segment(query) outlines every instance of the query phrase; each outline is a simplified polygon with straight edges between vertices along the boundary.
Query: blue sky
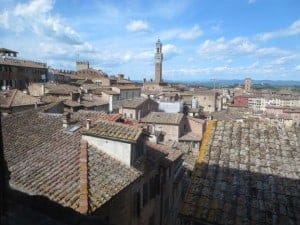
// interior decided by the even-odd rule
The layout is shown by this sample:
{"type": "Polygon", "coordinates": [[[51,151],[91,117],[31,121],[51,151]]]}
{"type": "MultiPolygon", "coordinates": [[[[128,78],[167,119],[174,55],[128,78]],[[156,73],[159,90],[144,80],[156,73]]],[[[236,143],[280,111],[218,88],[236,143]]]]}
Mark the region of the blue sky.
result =
{"type": "Polygon", "coordinates": [[[7,0],[0,0],[0,47],[5,47],[18,51],[20,57],[47,62],[50,67],[75,70],[75,59],[88,60],[93,68],[100,69],[110,74],[124,73],[127,78],[135,79],[152,78],[154,73],[154,50],[155,43],[159,37],[163,44],[164,61],[163,66],[163,78],[171,80],[241,79],[247,76],[257,79],[284,80],[300,80],[300,0],[215,0],[141,1],[133,0],[129,1],[73,0],[30,0],[23,1],[7,0]]]}

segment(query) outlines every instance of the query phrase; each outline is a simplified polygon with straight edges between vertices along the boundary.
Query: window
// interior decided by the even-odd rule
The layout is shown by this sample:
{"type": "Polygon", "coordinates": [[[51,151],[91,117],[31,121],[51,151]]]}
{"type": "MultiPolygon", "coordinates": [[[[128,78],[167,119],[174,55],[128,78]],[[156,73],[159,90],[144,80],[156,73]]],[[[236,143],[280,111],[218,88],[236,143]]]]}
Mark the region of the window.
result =
{"type": "Polygon", "coordinates": [[[143,207],[147,204],[148,200],[148,183],[144,183],[143,188],[143,207]]]}
{"type": "Polygon", "coordinates": [[[130,118],[133,118],[133,114],[131,112],[130,114],[130,118]]]}

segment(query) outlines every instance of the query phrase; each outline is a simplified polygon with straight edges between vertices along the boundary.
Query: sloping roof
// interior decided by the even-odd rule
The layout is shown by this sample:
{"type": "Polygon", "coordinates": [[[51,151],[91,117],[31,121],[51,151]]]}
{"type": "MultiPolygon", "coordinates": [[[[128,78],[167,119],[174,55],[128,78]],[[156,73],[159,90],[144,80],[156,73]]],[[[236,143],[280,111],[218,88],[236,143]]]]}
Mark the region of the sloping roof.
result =
{"type": "Polygon", "coordinates": [[[4,118],[2,122],[3,129],[4,149],[4,153],[8,164],[8,168],[11,173],[10,178],[10,186],[24,192],[37,195],[43,195],[56,202],[64,206],[72,208],[76,210],[78,208],[79,192],[79,151],[78,153],[81,136],[78,130],[73,135],[65,134],[62,125],[61,118],[50,116],[46,114],[35,113],[29,112],[12,115],[4,118]]]}
{"type": "MultiPolygon", "coordinates": [[[[18,113],[4,117],[2,123],[2,127],[4,146],[4,153],[10,173],[10,185],[17,190],[31,194],[44,196],[61,205],[79,211],[80,183],[80,150],[81,134],[84,129],[87,117],[93,124],[111,117],[109,115],[102,113],[79,111],[72,116],[72,121],[80,125],[78,129],[73,132],[66,133],[62,125],[62,116],[58,115],[49,115],[36,110],[32,110],[21,113],[18,113]]],[[[120,163],[99,150],[92,147],[88,147],[87,169],[89,182],[88,189],[89,207],[92,211],[99,207],[132,182],[141,175],[137,170],[128,167],[120,163]]],[[[112,116],[111,120],[115,120],[112,116]]]]}
{"type": "Polygon", "coordinates": [[[141,119],[141,122],[145,123],[149,123],[166,124],[175,125],[179,125],[184,115],[183,113],[174,113],[156,112],[150,112],[147,116],[141,119]]]}
{"type": "Polygon", "coordinates": [[[72,77],[75,79],[86,79],[86,78],[94,80],[97,79],[109,79],[105,76],[107,76],[105,73],[99,70],[98,70],[91,68],[87,68],[89,69],[84,69],[76,72],[74,76],[72,77]]]}
{"type": "Polygon", "coordinates": [[[78,91],[78,87],[72,85],[64,84],[53,84],[47,83],[45,86],[46,91],[46,95],[47,93],[51,94],[64,95],[68,95],[72,92],[76,92],[78,91]]]}
{"type": "Polygon", "coordinates": [[[140,171],[132,167],[128,167],[104,153],[100,150],[94,147],[90,147],[88,150],[88,182],[91,187],[90,192],[89,199],[91,211],[94,211],[106,202],[113,196],[117,194],[135,180],[142,175],[140,171]]]}
{"type": "Polygon", "coordinates": [[[178,139],[181,141],[201,141],[202,136],[198,134],[192,132],[188,132],[190,133],[187,133],[183,135],[178,139]]]}
{"type": "Polygon", "coordinates": [[[39,103],[39,99],[36,97],[31,96],[22,92],[22,91],[14,89],[15,90],[6,90],[5,92],[1,91],[0,94],[0,101],[1,107],[10,107],[17,106],[34,105],[35,103],[39,103]]]}
{"type": "Polygon", "coordinates": [[[209,123],[201,145],[197,161],[181,212],[184,219],[204,224],[294,224],[299,224],[300,188],[300,168],[298,163],[300,158],[299,141],[295,127],[286,127],[281,123],[255,122],[244,122],[218,121],[209,123]]]}
{"type": "Polygon", "coordinates": [[[138,128],[122,124],[109,122],[105,121],[99,121],[96,125],[91,128],[83,133],[83,134],[88,135],[100,137],[108,138],[125,141],[128,142],[136,142],[137,140],[140,136],[142,132],[142,130],[138,128]]]}
{"type": "Polygon", "coordinates": [[[175,161],[180,158],[181,158],[183,154],[180,150],[172,148],[168,146],[161,144],[155,143],[148,141],[147,140],[146,145],[147,147],[151,149],[161,153],[162,154],[166,156],[166,160],[167,159],[171,161],[175,161]]]}
{"type": "MultiPolygon", "coordinates": [[[[129,99],[119,100],[121,101],[116,101],[114,102],[114,106],[118,107],[129,108],[136,108],[148,100],[149,99],[145,98],[140,97],[140,98],[129,99]]],[[[153,101],[152,99],[151,101],[153,101]]]]}

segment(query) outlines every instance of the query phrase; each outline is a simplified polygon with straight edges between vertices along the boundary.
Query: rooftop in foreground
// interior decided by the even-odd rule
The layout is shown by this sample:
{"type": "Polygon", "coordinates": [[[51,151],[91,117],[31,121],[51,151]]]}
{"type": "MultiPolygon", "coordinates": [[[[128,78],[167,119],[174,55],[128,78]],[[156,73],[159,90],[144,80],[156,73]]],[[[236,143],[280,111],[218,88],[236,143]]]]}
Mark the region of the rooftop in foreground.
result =
{"type": "Polygon", "coordinates": [[[287,127],[280,123],[258,122],[239,122],[221,121],[215,122],[211,121],[204,136],[189,188],[186,195],[181,212],[183,220],[193,221],[198,224],[300,224],[300,173],[299,128],[287,127]]]}
{"type": "MultiPolygon", "coordinates": [[[[113,121],[115,116],[98,112],[86,111],[80,111],[73,114],[71,120],[78,125],[78,129],[71,132],[66,132],[62,125],[62,116],[59,115],[43,113],[38,110],[32,110],[21,113],[17,113],[2,118],[2,127],[4,146],[4,153],[10,173],[10,186],[19,191],[32,195],[39,195],[44,196],[61,205],[79,211],[79,204],[81,192],[80,187],[81,153],[81,134],[85,130],[86,118],[90,119],[93,125],[102,121],[113,121]]],[[[96,147],[88,146],[86,164],[88,180],[88,204],[89,212],[92,212],[104,204],[134,181],[140,177],[142,173],[134,168],[128,167],[106,154],[96,147]]]]}

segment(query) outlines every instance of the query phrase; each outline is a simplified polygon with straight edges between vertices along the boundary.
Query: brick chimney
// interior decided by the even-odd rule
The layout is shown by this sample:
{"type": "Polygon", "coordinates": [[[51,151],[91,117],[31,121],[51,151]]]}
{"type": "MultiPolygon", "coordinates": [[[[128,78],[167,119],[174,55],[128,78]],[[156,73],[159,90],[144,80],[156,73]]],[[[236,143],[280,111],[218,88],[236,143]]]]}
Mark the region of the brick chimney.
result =
{"type": "Polygon", "coordinates": [[[79,211],[82,214],[87,214],[88,210],[88,181],[87,154],[88,143],[86,141],[82,140],[81,142],[80,151],[80,157],[79,161],[80,165],[80,179],[79,183],[80,187],[79,208],[78,212],[79,211]]]}
{"type": "Polygon", "coordinates": [[[69,112],[65,112],[63,115],[63,127],[66,128],[70,125],[70,117],[71,117],[69,112]]]}

